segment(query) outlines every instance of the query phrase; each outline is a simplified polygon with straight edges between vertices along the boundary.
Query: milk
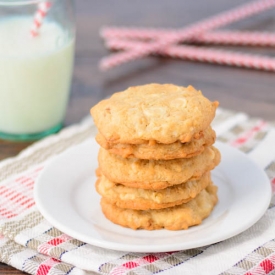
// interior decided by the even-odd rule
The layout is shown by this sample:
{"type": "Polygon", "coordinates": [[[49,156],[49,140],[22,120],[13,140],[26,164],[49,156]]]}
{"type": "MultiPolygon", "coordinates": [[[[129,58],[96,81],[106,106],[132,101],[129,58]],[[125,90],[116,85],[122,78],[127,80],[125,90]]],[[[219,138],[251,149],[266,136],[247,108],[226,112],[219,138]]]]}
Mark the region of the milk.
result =
{"type": "Polygon", "coordinates": [[[34,134],[48,130],[62,123],[68,101],[73,63],[74,41],[59,25],[53,22],[44,22],[37,37],[31,37],[30,30],[33,18],[24,16],[0,20],[0,132],[10,134],[34,134]]]}

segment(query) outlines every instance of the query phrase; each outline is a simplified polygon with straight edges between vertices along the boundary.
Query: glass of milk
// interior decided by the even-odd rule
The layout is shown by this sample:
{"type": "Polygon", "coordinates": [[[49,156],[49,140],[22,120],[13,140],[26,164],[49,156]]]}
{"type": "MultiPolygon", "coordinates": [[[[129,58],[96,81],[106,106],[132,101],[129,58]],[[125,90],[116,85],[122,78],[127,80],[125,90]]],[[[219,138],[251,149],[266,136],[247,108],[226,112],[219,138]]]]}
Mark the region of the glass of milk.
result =
{"type": "Polygon", "coordinates": [[[4,139],[23,140],[27,140],[38,139],[55,132],[61,129],[69,97],[74,57],[75,31],[74,16],[74,8],[72,0],[51,0],[45,2],[50,2],[51,6],[41,25],[36,36],[31,36],[31,29],[33,25],[35,13],[41,1],[35,0],[0,0],[0,138],[4,139]]]}

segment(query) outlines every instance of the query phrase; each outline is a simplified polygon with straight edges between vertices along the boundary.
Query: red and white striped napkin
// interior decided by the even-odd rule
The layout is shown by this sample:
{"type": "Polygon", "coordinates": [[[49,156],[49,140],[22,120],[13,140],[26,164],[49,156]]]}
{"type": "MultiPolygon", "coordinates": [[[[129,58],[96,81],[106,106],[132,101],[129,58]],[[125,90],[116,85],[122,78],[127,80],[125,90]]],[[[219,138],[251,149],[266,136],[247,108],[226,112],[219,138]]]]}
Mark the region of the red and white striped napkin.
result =
{"type": "MultiPolygon", "coordinates": [[[[57,134],[36,143],[24,151],[19,156],[0,162],[0,261],[30,274],[45,275],[63,275],[67,274],[76,275],[96,274],[129,275],[149,275],[157,273],[168,275],[196,274],[213,275],[219,274],[226,275],[244,275],[274,274],[275,270],[275,196],[273,196],[270,206],[263,217],[253,226],[241,234],[222,242],[205,247],[181,251],[165,253],[138,253],[120,252],[96,247],[72,238],[55,228],[41,216],[35,205],[32,192],[35,181],[47,161],[68,148],[94,137],[96,130],[92,122],[90,118],[82,123],[68,128],[57,134]]],[[[244,152],[257,163],[267,174],[273,186],[275,186],[275,124],[259,119],[250,118],[246,114],[233,112],[219,108],[213,124],[219,141],[224,142],[244,152]]]]}

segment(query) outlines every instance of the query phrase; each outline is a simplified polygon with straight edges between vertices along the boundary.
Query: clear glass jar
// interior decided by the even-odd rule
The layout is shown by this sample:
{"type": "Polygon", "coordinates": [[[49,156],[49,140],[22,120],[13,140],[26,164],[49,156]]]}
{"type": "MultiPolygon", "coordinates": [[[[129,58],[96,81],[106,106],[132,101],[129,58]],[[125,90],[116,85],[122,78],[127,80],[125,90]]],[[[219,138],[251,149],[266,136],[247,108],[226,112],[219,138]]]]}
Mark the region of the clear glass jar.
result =
{"type": "Polygon", "coordinates": [[[48,1],[26,0],[0,0],[0,138],[4,139],[23,140],[37,139],[58,131],[62,126],[69,98],[74,58],[75,33],[74,10],[73,0],[54,0],[48,1]],[[42,2],[50,3],[50,7],[44,18],[43,11],[38,17],[38,21],[43,18],[41,26],[36,29],[38,35],[31,35],[34,24],[34,18],[42,2]]]}

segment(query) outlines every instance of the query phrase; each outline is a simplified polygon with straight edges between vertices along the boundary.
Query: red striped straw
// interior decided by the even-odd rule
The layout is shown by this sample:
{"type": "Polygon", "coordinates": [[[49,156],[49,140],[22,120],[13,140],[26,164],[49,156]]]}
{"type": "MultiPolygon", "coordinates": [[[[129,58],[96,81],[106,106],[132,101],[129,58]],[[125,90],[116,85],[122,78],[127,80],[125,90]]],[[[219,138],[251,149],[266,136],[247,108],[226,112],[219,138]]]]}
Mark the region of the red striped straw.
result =
{"type": "Polygon", "coordinates": [[[110,56],[102,59],[100,63],[100,67],[103,71],[119,65],[148,55],[168,46],[169,45],[174,44],[209,30],[223,26],[241,19],[275,6],[275,0],[258,0],[253,2],[220,14],[192,25],[184,28],[162,39],[152,43],[148,43],[145,47],[136,47],[131,50],[121,53],[117,53],[110,56]]]}
{"type": "Polygon", "coordinates": [[[116,39],[120,38],[127,39],[142,39],[146,40],[151,39],[157,39],[164,36],[171,35],[171,33],[177,33],[177,29],[169,29],[157,28],[159,29],[152,28],[148,28],[126,27],[110,27],[106,26],[101,28],[100,32],[100,36],[105,39],[116,39]]]}
{"type": "Polygon", "coordinates": [[[43,21],[47,14],[51,6],[51,2],[47,1],[45,1],[38,4],[38,8],[36,12],[35,13],[32,27],[31,28],[31,35],[34,37],[38,35],[39,34],[39,30],[43,22],[43,21]]]}
{"type": "Polygon", "coordinates": [[[194,61],[212,63],[216,64],[232,66],[241,67],[260,70],[270,71],[275,72],[275,58],[249,54],[233,52],[221,50],[200,48],[192,46],[173,46],[169,48],[162,51],[162,55],[172,57],[181,58],[194,61]]]}
{"type": "MultiPolygon", "coordinates": [[[[229,31],[213,31],[199,34],[190,38],[185,41],[188,42],[207,44],[236,45],[259,46],[265,46],[270,47],[275,46],[275,33],[262,32],[242,31],[229,31]]],[[[108,27],[104,27],[101,31],[101,36],[105,39],[133,39],[146,40],[159,39],[175,31],[175,29],[152,29],[140,28],[108,27]]]]}
{"type": "Polygon", "coordinates": [[[262,46],[271,47],[275,46],[275,33],[261,32],[252,32],[232,31],[215,31],[217,32],[212,32],[200,34],[197,36],[190,39],[190,43],[191,42],[207,44],[233,45],[256,46],[262,46]]]}
{"type": "MultiPolygon", "coordinates": [[[[212,49],[192,46],[180,45],[171,45],[167,47],[160,50],[156,53],[163,56],[183,59],[201,62],[205,62],[223,65],[233,66],[254,69],[270,71],[275,71],[275,58],[249,54],[234,52],[223,50],[212,49]]],[[[128,50],[138,46],[138,47],[142,48],[146,43],[142,42],[133,41],[117,39],[107,40],[106,45],[109,49],[122,50],[128,50]]]]}

